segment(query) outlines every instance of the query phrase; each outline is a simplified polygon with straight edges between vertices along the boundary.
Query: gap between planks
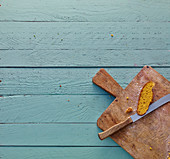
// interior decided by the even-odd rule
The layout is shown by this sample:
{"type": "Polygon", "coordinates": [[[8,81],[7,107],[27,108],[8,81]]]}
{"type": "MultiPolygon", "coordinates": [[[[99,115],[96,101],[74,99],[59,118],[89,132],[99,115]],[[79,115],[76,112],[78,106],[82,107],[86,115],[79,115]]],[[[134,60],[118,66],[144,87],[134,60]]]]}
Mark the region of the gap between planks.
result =
{"type": "Polygon", "coordinates": [[[44,124],[93,124],[91,125],[95,124],[96,126],[96,122],[14,122],[16,123],[12,122],[2,122],[1,124],[0,122],[1,126],[3,124],[27,124],[28,126],[28,124],[32,125],[32,124],[36,125],[37,123],[37,125],[44,124]]]}
{"type": "MultiPolygon", "coordinates": [[[[89,49],[85,48],[87,49],[78,49],[80,50],[84,50],[89,51],[87,50],[92,50],[99,51],[97,50],[108,51],[127,51],[125,50],[130,51],[169,51],[169,49],[158,49],[160,48],[156,49],[148,49],[150,48],[146,49],[148,48],[140,49],[111,49],[113,48],[107,49],[89,49]]],[[[51,51],[60,50],[58,51],[62,50],[66,50],[71,51],[69,50],[73,51],[72,50],[74,51],[76,49],[69,49],[63,48],[57,49],[59,48],[53,49],[4,49],[0,48],[0,51],[38,51],[36,50],[43,51],[51,51]]]]}
{"type": "MultiPolygon", "coordinates": [[[[157,22],[158,24],[159,21],[108,21],[110,20],[106,21],[67,21],[55,20],[51,21],[45,20],[46,21],[40,20],[35,21],[33,20],[0,20],[0,23],[9,22],[9,23],[13,22],[24,23],[62,23],[60,22],[65,23],[88,23],[86,22],[93,23],[103,23],[101,22],[106,23],[112,22],[121,23],[126,23],[124,22],[131,23],[151,23],[155,22],[155,23],[157,22]]],[[[170,21],[168,20],[166,21],[160,21],[162,23],[169,23],[170,21]]]]}
{"type": "MultiPolygon", "coordinates": [[[[37,69],[41,68],[44,69],[42,68],[46,69],[50,68],[50,69],[54,68],[55,69],[59,68],[59,69],[61,68],[66,69],[64,68],[68,69],[71,68],[69,69],[77,68],[75,69],[80,68],[90,68],[88,69],[93,68],[91,69],[96,68],[100,68],[98,69],[103,68],[142,68],[145,66],[144,65],[140,66],[0,66],[0,68],[12,68],[17,69],[15,68],[23,69],[21,68],[26,69],[32,68],[30,69],[34,68],[35,70],[37,67],[37,69]]],[[[149,65],[150,66],[154,68],[170,68],[170,66],[163,66],[149,65]]]]}
{"type": "Polygon", "coordinates": [[[0,147],[121,147],[119,146],[95,146],[91,145],[87,146],[81,145],[78,146],[74,145],[0,145],[0,147]]]}

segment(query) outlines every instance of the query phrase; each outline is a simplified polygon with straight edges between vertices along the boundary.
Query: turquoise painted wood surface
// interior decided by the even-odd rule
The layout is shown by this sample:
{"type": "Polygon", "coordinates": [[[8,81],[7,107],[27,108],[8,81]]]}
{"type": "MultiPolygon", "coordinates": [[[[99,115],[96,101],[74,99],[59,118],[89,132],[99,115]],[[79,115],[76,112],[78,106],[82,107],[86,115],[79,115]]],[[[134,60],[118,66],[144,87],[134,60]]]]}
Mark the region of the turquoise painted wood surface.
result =
{"type": "Polygon", "coordinates": [[[170,23],[146,22],[89,22],[43,22],[39,23],[31,22],[26,23],[20,22],[2,22],[0,26],[1,39],[0,42],[1,42],[0,49],[29,50],[35,49],[44,50],[57,50],[55,49],[64,50],[82,49],[91,50],[109,50],[147,50],[166,50],[170,49],[170,32],[169,34],[170,27],[170,23]],[[114,34],[113,38],[109,35],[113,33],[114,34]]]}
{"type": "Polygon", "coordinates": [[[110,159],[114,159],[112,158],[118,159],[116,158],[125,159],[132,159],[132,157],[125,152],[122,148],[118,147],[22,147],[13,147],[9,146],[11,147],[1,147],[0,150],[1,158],[10,159],[14,159],[19,158],[24,159],[22,158],[44,159],[48,159],[46,158],[54,159],[59,158],[64,159],[62,158],[76,159],[74,158],[84,159],[88,158],[89,159],[96,159],[94,158],[101,159],[105,158],[110,159]],[[105,153],[104,157],[103,158],[103,153],[105,153]]]}
{"type": "Polygon", "coordinates": [[[115,21],[122,22],[126,21],[131,22],[150,22],[154,21],[159,22],[168,22],[170,13],[169,9],[169,5],[170,5],[168,0],[152,0],[148,1],[142,0],[131,0],[130,2],[127,0],[122,0],[121,2],[118,0],[107,0],[107,4],[105,0],[83,0],[79,1],[75,0],[70,1],[70,0],[48,0],[43,1],[37,0],[19,0],[15,1],[11,0],[6,1],[4,0],[1,2],[2,6],[0,13],[1,17],[0,18],[1,21],[42,21],[66,21],[87,22],[85,21],[94,22],[111,22],[115,21]]]}
{"type": "Polygon", "coordinates": [[[23,67],[21,66],[28,67],[122,67],[142,67],[145,65],[151,65],[154,67],[170,66],[170,62],[168,58],[166,58],[170,55],[170,50],[107,50],[103,49],[91,49],[85,50],[87,49],[57,50],[0,50],[1,59],[0,64],[1,67],[7,67],[5,66],[16,67],[23,67]]]}
{"type": "Polygon", "coordinates": [[[2,98],[0,98],[1,107],[0,116],[0,122],[3,123],[41,123],[57,123],[55,124],[64,123],[91,124],[95,124],[97,119],[101,114],[114,99],[115,98],[109,95],[25,95],[27,96],[21,95],[16,95],[14,96],[5,96],[2,98]]]}
{"type": "Polygon", "coordinates": [[[109,139],[103,142],[104,141],[99,140],[97,135],[95,133],[99,133],[99,129],[97,127],[96,123],[73,123],[69,122],[71,123],[48,123],[42,124],[44,123],[30,124],[10,124],[12,125],[6,124],[0,125],[1,129],[0,136],[1,134],[1,145],[28,145],[30,146],[35,145],[39,146],[43,145],[70,146],[119,146],[110,139],[109,139]]]}
{"type": "MultiPolygon", "coordinates": [[[[100,68],[43,68],[28,68],[22,67],[24,68],[1,68],[1,77],[2,75],[0,86],[0,94],[3,95],[60,95],[90,95],[105,94],[109,94],[104,91],[97,86],[92,83],[92,78],[95,74],[100,68]]],[[[137,67],[130,68],[126,68],[123,67],[119,68],[105,68],[124,89],[142,68],[135,68],[137,67]]],[[[159,72],[167,78],[170,79],[170,67],[166,68],[154,68],[159,72]]]]}
{"type": "Polygon", "coordinates": [[[132,159],[132,157],[118,145],[109,138],[103,141],[98,140],[97,133],[101,131],[96,125],[96,121],[101,114],[115,98],[93,84],[91,79],[102,66],[110,73],[124,89],[128,84],[144,65],[151,65],[166,78],[170,80],[170,16],[170,4],[168,0],[161,0],[148,1],[142,0],[123,1],[115,0],[92,0],[94,1],[86,0],[61,0],[33,0],[27,1],[25,0],[9,1],[2,0],[0,3],[0,98],[0,158],[5,159],[21,159],[25,158],[34,159],[40,159],[47,158],[54,159],[58,158],[101,159],[132,159]],[[114,33],[114,38],[109,35],[114,33]]]}

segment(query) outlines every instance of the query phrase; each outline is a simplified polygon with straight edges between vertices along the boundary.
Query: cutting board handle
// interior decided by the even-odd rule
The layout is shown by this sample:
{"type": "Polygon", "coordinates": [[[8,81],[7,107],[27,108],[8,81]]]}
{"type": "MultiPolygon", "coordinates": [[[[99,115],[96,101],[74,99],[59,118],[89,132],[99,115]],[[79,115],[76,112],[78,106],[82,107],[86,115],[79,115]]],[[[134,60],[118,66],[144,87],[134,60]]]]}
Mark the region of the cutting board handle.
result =
{"type": "Polygon", "coordinates": [[[122,93],[123,89],[111,76],[107,73],[105,69],[101,68],[92,79],[93,83],[97,85],[109,93],[114,96],[117,97],[122,93]]]}

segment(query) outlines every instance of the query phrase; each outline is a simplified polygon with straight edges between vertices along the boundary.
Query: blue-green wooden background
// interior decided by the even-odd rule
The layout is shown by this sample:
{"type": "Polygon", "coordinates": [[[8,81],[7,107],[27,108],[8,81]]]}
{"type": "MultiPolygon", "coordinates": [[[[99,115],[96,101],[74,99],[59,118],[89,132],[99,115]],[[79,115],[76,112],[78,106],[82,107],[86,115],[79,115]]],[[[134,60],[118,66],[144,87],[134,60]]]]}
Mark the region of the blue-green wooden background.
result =
{"type": "Polygon", "coordinates": [[[170,0],[105,0],[0,0],[0,96],[0,158],[5,159],[76,159],[133,159],[130,155],[117,144],[109,138],[103,141],[99,140],[97,134],[101,131],[96,125],[96,121],[101,114],[115,98],[93,84],[92,83],[92,78],[99,69],[103,67],[110,73],[124,89],[145,64],[153,67],[165,77],[170,80],[170,0]],[[109,36],[113,33],[114,37],[109,36]]]}

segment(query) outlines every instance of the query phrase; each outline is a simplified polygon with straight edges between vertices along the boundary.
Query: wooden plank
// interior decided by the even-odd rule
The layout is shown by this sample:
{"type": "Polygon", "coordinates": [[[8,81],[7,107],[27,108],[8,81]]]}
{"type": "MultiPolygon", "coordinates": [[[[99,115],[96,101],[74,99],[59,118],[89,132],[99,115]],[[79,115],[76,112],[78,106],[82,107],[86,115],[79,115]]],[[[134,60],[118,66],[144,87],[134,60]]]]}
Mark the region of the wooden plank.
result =
{"type": "Polygon", "coordinates": [[[43,23],[33,23],[35,22],[27,23],[20,22],[12,23],[5,22],[0,24],[0,31],[1,35],[0,40],[0,49],[8,49],[17,50],[21,49],[46,50],[72,50],[76,49],[87,50],[95,49],[96,51],[101,50],[142,50],[140,49],[149,50],[166,50],[170,49],[170,23],[152,23],[148,22],[142,23],[131,23],[123,22],[125,23],[115,22],[108,22],[102,23],[98,22],[88,23],[90,22],[82,23],[73,22],[43,23]],[[114,37],[109,36],[113,32],[114,37]]]}
{"type": "Polygon", "coordinates": [[[0,124],[0,139],[1,137],[0,145],[18,145],[43,146],[51,146],[49,145],[58,146],[118,146],[114,141],[109,138],[107,140],[103,141],[102,141],[98,138],[98,134],[100,131],[96,124],[58,124],[52,123],[54,124],[0,124]]]}
{"type": "Polygon", "coordinates": [[[169,50],[93,50],[95,49],[89,50],[76,49],[72,50],[0,50],[0,66],[27,66],[31,67],[42,66],[53,66],[57,67],[64,66],[115,66],[141,66],[141,67],[145,65],[160,66],[170,66],[170,63],[168,58],[167,57],[169,56],[170,52],[169,50]]]}
{"type": "Polygon", "coordinates": [[[122,22],[126,21],[130,22],[134,22],[147,21],[145,22],[156,21],[164,22],[170,20],[169,16],[170,14],[169,8],[170,4],[168,0],[143,1],[139,1],[131,0],[130,2],[127,0],[122,0],[121,2],[118,0],[107,0],[107,4],[104,0],[97,1],[99,0],[92,0],[94,1],[86,0],[80,0],[82,1],[72,0],[73,1],[65,0],[62,1],[58,0],[46,0],[42,1],[36,0],[28,0],[30,1],[22,0],[18,0],[14,2],[13,0],[10,0],[1,2],[0,16],[0,21],[67,21],[65,22],[72,21],[79,21],[83,22],[90,21],[94,22],[95,21],[103,21],[122,22]]]}
{"type": "MultiPolygon", "coordinates": [[[[0,95],[18,95],[29,94],[33,95],[46,94],[68,95],[70,94],[74,95],[81,94],[109,94],[92,83],[92,78],[99,69],[100,68],[50,68],[52,69],[46,68],[26,68],[28,69],[22,68],[0,68],[0,80],[3,82],[0,82],[0,95]]],[[[109,68],[107,70],[124,89],[142,68],[109,68]]],[[[170,68],[156,68],[157,71],[168,79],[170,79],[170,68]]]]}
{"type": "Polygon", "coordinates": [[[33,159],[31,158],[38,159],[57,159],[55,158],[64,159],[78,159],[76,158],[83,159],[96,159],[94,158],[101,159],[105,158],[110,159],[114,159],[112,158],[119,159],[133,159],[126,151],[119,147],[49,147],[35,147],[1,147],[0,150],[0,157],[3,159],[33,159]]]}
{"type": "MultiPolygon", "coordinates": [[[[92,83],[92,78],[99,69],[100,68],[43,68],[0,68],[0,80],[3,82],[0,82],[0,95],[22,95],[27,94],[35,95],[44,94],[48,95],[49,94],[65,95],[90,94],[109,94],[92,83]]],[[[124,89],[142,68],[107,68],[106,70],[110,73],[119,84],[120,84],[124,89]]],[[[157,71],[164,76],[169,80],[170,78],[170,68],[156,68],[157,71]]]]}
{"type": "Polygon", "coordinates": [[[38,123],[42,122],[46,123],[53,122],[53,123],[58,122],[56,123],[63,122],[71,123],[75,122],[78,123],[82,122],[86,123],[87,122],[96,123],[96,122],[98,118],[107,107],[114,99],[115,98],[109,95],[67,95],[57,96],[53,95],[53,96],[46,95],[44,96],[12,96],[8,97],[0,98],[0,122],[3,123],[38,123]]]}

